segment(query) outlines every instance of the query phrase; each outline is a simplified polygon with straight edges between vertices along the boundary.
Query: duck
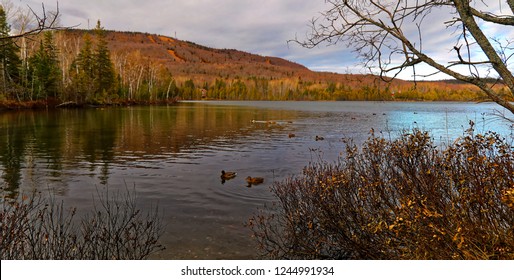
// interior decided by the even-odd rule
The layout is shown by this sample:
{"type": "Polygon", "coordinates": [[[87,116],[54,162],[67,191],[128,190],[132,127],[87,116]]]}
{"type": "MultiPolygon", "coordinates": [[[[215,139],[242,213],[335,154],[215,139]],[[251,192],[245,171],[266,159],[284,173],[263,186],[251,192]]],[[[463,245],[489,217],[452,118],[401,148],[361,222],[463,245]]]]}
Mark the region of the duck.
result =
{"type": "Polygon", "coordinates": [[[252,177],[248,176],[246,179],[247,182],[249,186],[254,185],[256,185],[260,184],[264,182],[264,178],[260,177],[252,177]]]}
{"type": "Polygon", "coordinates": [[[293,133],[289,133],[288,136],[290,138],[296,137],[297,136],[293,133]]]}
{"type": "Polygon", "coordinates": [[[324,140],[324,137],[323,137],[316,135],[315,139],[316,141],[320,141],[324,140]]]}
{"type": "Polygon", "coordinates": [[[227,172],[224,170],[221,171],[221,178],[223,183],[225,180],[229,180],[235,178],[237,174],[236,172],[227,172]]]}

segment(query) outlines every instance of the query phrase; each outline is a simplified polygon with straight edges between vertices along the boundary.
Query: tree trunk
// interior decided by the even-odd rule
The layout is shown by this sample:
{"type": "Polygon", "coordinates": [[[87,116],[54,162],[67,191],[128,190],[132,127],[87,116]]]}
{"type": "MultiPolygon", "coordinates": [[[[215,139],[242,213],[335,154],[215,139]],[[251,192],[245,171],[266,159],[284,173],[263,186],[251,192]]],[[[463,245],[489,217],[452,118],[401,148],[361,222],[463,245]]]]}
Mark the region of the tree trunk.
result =
{"type": "MultiPolygon", "coordinates": [[[[514,96],[514,77],[505,64],[501,59],[496,51],[482,31],[476,22],[471,12],[468,0],[455,0],[453,1],[463,23],[466,28],[471,34],[490,61],[491,65],[498,73],[510,90],[514,96]]],[[[478,78],[476,78],[469,81],[484,90],[487,95],[497,103],[507,109],[514,114],[514,105],[499,96],[493,91],[490,88],[486,83],[478,78]]],[[[514,0],[510,0],[508,5],[514,4],[514,0]]]]}

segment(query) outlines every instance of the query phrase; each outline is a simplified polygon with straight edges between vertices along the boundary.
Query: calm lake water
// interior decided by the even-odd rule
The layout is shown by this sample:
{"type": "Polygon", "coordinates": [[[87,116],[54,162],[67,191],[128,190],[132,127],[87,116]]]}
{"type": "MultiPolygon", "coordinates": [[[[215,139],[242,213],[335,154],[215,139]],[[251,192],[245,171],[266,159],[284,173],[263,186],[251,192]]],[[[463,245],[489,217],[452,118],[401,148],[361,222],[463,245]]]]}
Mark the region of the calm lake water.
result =
{"type": "Polygon", "coordinates": [[[68,205],[84,210],[91,208],[96,190],[136,188],[140,208],[147,209],[158,204],[167,227],[162,241],[168,249],[152,257],[160,259],[247,259],[256,257],[256,245],[244,223],[261,207],[274,199],[268,188],[275,182],[298,173],[310,162],[320,160],[335,161],[344,149],[341,138],[353,138],[358,144],[368,138],[371,129],[385,137],[395,137],[404,129],[420,128],[431,132],[435,141],[445,143],[461,136],[472,119],[478,132],[494,130],[508,137],[512,136],[512,125],[490,114],[501,108],[494,104],[450,103],[350,102],[182,102],[174,106],[7,112],[0,113],[0,186],[10,194],[37,189],[48,190],[68,205]],[[257,176],[266,178],[264,184],[247,188],[245,176],[257,176]],[[220,175],[221,169],[238,172],[237,177],[222,184],[220,175]],[[324,137],[324,141],[315,141],[316,136],[324,137]]]}

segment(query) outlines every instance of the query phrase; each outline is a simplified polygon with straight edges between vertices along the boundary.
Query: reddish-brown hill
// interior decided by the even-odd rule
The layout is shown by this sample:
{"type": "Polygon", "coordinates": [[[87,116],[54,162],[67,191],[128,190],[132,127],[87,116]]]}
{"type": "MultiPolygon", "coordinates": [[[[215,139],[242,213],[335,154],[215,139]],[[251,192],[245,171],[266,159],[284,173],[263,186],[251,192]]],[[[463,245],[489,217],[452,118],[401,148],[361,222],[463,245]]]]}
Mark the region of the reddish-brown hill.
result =
{"type": "MultiPolygon", "coordinates": [[[[111,52],[115,56],[128,55],[135,52],[141,57],[150,62],[164,64],[173,76],[177,77],[186,76],[193,79],[210,80],[217,78],[243,78],[252,77],[272,79],[282,79],[286,78],[299,79],[308,82],[317,82],[354,83],[358,85],[373,83],[376,77],[369,75],[354,75],[318,72],[312,71],[302,65],[281,58],[257,55],[233,49],[218,49],[202,46],[192,42],[180,40],[165,36],[145,33],[129,32],[107,31],[107,38],[111,52]]],[[[81,38],[87,31],[79,30],[66,31],[66,35],[75,38],[81,38]]],[[[399,79],[398,83],[405,83],[399,79]]]]}
{"type": "MultiPolygon", "coordinates": [[[[436,90],[437,92],[468,90],[474,90],[472,86],[464,84],[443,81],[418,83],[415,88],[413,82],[398,79],[387,85],[376,76],[370,75],[342,74],[312,71],[302,65],[281,58],[262,56],[232,49],[219,49],[202,46],[192,42],[184,41],[165,36],[145,33],[129,32],[107,31],[106,36],[114,61],[121,70],[127,61],[137,59],[139,63],[143,62],[165,68],[178,82],[190,79],[199,85],[204,84],[212,85],[216,79],[232,80],[239,79],[260,78],[272,81],[279,81],[291,84],[305,84],[316,85],[320,88],[326,88],[331,84],[346,88],[353,89],[368,87],[388,88],[392,92],[398,93],[415,90],[422,93],[436,90]]],[[[65,37],[78,43],[85,33],[94,31],[76,30],[69,30],[64,33],[65,37]]],[[[445,99],[444,94],[434,92],[428,100],[445,99]]]]}

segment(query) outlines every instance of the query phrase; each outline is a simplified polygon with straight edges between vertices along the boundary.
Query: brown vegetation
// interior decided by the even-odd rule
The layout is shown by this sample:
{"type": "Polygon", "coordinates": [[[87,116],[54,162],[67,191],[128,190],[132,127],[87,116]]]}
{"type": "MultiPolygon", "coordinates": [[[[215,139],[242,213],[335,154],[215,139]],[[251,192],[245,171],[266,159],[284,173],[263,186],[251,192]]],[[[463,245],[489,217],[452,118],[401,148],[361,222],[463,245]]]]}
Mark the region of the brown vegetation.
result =
{"type": "Polygon", "coordinates": [[[163,249],[158,240],[163,230],[162,222],[156,210],[146,214],[137,208],[134,195],[128,192],[124,195],[118,194],[106,194],[98,196],[99,200],[88,214],[82,217],[80,221],[76,221],[76,208],[65,209],[63,202],[57,203],[53,197],[45,198],[39,193],[12,198],[6,197],[4,192],[1,200],[2,208],[0,214],[1,227],[0,236],[0,256],[2,260],[14,259],[51,260],[71,260],[75,259],[88,260],[98,259],[102,260],[123,259],[145,259],[152,253],[163,249]]]}
{"type": "Polygon", "coordinates": [[[276,183],[272,189],[278,199],[277,204],[256,216],[249,222],[266,258],[295,259],[514,259],[514,154],[512,143],[491,132],[484,134],[474,134],[472,127],[468,133],[444,149],[436,147],[427,133],[417,130],[403,135],[395,141],[373,136],[359,149],[356,145],[348,144],[345,157],[337,164],[314,163],[305,169],[303,176],[276,183]]]}

